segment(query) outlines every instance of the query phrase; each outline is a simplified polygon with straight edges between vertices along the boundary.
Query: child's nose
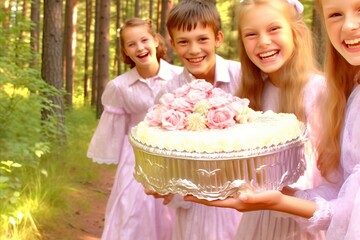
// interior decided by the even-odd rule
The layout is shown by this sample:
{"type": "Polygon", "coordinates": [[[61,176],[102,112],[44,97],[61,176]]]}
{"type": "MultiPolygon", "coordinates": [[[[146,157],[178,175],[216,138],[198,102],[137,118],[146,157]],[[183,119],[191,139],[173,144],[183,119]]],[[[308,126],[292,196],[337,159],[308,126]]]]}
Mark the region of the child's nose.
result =
{"type": "Polygon", "coordinates": [[[258,42],[260,46],[265,46],[270,44],[271,42],[271,40],[269,36],[265,34],[261,34],[263,35],[260,35],[259,40],[258,42]]]}
{"type": "Polygon", "coordinates": [[[139,51],[144,49],[144,44],[140,43],[137,45],[137,50],[139,51]]]}
{"type": "Polygon", "coordinates": [[[343,29],[346,31],[351,31],[359,28],[360,26],[360,18],[352,15],[347,15],[346,17],[345,15],[345,20],[343,25],[343,29]]]}
{"type": "Polygon", "coordinates": [[[199,49],[201,49],[199,45],[196,43],[191,43],[190,46],[189,52],[193,54],[196,54],[200,52],[201,50],[199,49]]]}

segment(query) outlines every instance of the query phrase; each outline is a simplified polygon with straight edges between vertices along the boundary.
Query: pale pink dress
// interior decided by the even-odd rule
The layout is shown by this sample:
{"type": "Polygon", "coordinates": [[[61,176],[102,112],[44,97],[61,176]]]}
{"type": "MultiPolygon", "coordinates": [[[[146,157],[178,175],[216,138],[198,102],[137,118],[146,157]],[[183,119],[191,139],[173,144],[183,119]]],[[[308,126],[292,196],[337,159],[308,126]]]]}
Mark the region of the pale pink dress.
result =
{"type": "Polygon", "coordinates": [[[160,69],[157,75],[149,79],[142,79],[135,68],[119,76],[108,83],[102,96],[102,102],[104,106],[104,111],[91,141],[88,151],[87,156],[93,159],[96,163],[114,164],[118,164],[118,166],[112,190],[106,208],[104,231],[101,240],[167,240],[171,239],[173,223],[174,210],[162,204],[162,200],[153,198],[145,194],[143,186],[134,179],[133,174],[135,161],[133,151],[128,139],[127,135],[132,127],[143,120],[148,108],[154,105],[154,98],[162,86],[173,79],[182,72],[182,68],[169,64],[161,59],[160,64],[160,69]]]}
{"type": "MultiPolygon", "coordinates": [[[[241,216],[241,214],[233,209],[217,208],[184,201],[182,196],[178,195],[175,195],[169,206],[176,208],[176,218],[172,240],[225,240],[234,239],[241,216]]],[[[231,94],[235,94],[240,84],[240,63],[234,61],[226,60],[219,56],[216,56],[215,87],[218,87],[231,94]]],[[[183,73],[176,81],[172,81],[167,87],[167,91],[171,91],[194,79],[194,78],[185,68],[183,73]]]]}
{"type": "Polygon", "coordinates": [[[341,189],[336,186],[331,186],[320,190],[316,189],[312,190],[307,190],[307,194],[312,195],[320,195],[325,192],[332,194],[335,190],[338,194],[329,201],[329,196],[316,197],[317,206],[317,210],[314,215],[310,220],[313,229],[316,228],[324,229],[328,228],[326,239],[335,240],[355,240],[360,239],[360,151],[360,90],[360,86],[356,85],[348,100],[343,129],[341,137],[341,170],[340,168],[341,177],[339,182],[341,189]]]}
{"type": "MultiPolygon", "coordinates": [[[[324,239],[324,232],[320,231],[310,232],[304,227],[296,221],[296,217],[291,215],[274,211],[264,211],[245,212],[242,217],[237,234],[237,239],[246,240],[289,240],[306,239],[311,240],[320,239],[324,239]]],[[[319,75],[313,75],[309,81],[305,88],[304,94],[305,112],[307,120],[307,128],[309,132],[310,141],[306,145],[306,169],[305,174],[292,186],[302,189],[315,187],[323,181],[319,172],[316,166],[316,158],[315,153],[312,147],[316,140],[317,129],[319,129],[318,123],[319,111],[316,110],[317,108],[318,97],[323,93],[326,85],[323,77],[319,75]]],[[[269,81],[265,79],[265,82],[262,99],[263,99],[263,111],[270,110],[277,112],[279,108],[280,89],[276,87],[269,81]]]]}

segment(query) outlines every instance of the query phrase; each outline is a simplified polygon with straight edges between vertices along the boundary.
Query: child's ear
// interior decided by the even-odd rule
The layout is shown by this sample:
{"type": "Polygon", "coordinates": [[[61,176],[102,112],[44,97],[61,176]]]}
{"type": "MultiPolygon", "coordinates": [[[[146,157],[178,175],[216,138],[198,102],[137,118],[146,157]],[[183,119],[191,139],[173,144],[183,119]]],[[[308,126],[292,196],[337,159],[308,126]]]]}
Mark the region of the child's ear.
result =
{"type": "Polygon", "coordinates": [[[174,42],[172,38],[170,38],[170,43],[173,48],[175,48],[174,42]]]}
{"type": "Polygon", "coordinates": [[[158,37],[155,37],[154,39],[156,49],[159,45],[159,41],[158,37]]]}
{"type": "Polygon", "coordinates": [[[216,36],[215,39],[215,46],[216,48],[220,47],[221,43],[223,42],[224,36],[223,32],[221,31],[219,31],[216,36]]]}

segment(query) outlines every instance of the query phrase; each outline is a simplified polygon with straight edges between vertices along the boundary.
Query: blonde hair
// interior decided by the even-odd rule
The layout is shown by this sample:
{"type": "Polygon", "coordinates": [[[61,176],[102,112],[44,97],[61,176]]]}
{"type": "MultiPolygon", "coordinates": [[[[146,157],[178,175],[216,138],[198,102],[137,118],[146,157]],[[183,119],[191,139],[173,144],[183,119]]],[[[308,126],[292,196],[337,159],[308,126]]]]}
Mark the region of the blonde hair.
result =
{"type": "Polygon", "coordinates": [[[221,18],[216,6],[209,1],[203,0],[182,0],[176,5],[172,8],[169,14],[166,25],[168,31],[171,38],[173,38],[172,31],[170,30],[174,29],[190,31],[196,28],[198,24],[202,24],[203,27],[211,26],[216,36],[221,30],[221,18]]]}
{"type": "Polygon", "coordinates": [[[289,59],[280,70],[280,112],[294,113],[301,121],[306,121],[304,105],[304,88],[311,74],[317,72],[317,65],[313,54],[314,50],[312,35],[303,18],[302,14],[298,13],[293,5],[289,4],[287,0],[244,0],[239,3],[237,12],[238,28],[238,38],[240,57],[240,61],[242,65],[242,69],[241,86],[238,95],[243,98],[248,98],[250,101],[250,107],[256,110],[261,110],[263,105],[262,93],[264,84],[263,77],[263,73],[247,56],[242,38],[241,24],[244,16],[250,8],[259,5],[268,5],[282,13],[287,20],[292,30],[294,50],[289,59]]]}
{"type": "Polygon", "coordinates": [[[158,40],[159,43],[157,49],[156,47],[156,52],[157,60],[160,61],[160,58],[167,60],[167,47],[163,38],[159,33],[157,33],[153,26],[152,21],[149,19],[144,20],[139,18],[134,17],[136,18],[131,18],[125,21],[123,25],[120,29],[121,51],[122,58],[124,63],[128,64],[132,67],[135,67],[136,64],[132,60],[129,56],[126,55],[125,50],[123,35],[123,31],[128,28],[138,27],[141,26],[145,26],[147,29],[148,33],[158,40]]]}
{"type": "MultiPolygon", "coordinates": [[[[358,74],[360,67],[349,64],[346,60],[334,47],[331,43],[327,35],[326,36],[326,53],[324,63],[324,68],[327,81],[327,94],[325,95],[321,105],[323,116],[322,130],[321,137],[318,148],[319,157],[317,165],[322,175],[326,177],[334,170],[338,167],[340,160],[340,137],[342,128],[344,123],[345,111],[348,98],[354,86],[355,82],[359,80],[358,74]]],[[[321,1],[317,0],[316,4],[318,12],[322,19],[324,19],[321,1]]]]}

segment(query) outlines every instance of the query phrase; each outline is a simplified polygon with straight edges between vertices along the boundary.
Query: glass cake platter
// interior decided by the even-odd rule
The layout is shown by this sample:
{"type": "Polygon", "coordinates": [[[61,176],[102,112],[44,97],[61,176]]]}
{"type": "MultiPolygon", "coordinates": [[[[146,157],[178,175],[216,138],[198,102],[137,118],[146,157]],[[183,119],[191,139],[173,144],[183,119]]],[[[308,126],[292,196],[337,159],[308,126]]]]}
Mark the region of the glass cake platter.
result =
{"type": "Polygon", "coordinates": [[[234,152],[204,153],[171,151],[148,146],[141,143],[135,139],[132,133],[129,136],[129,140],[133,148],[136,160],[134,172],[134,176],[137,181],[141,183],[148,189],[164,195],[171,193],[185,195],[191,194],[198,198],[210,200],[223,199],[230,197],[236,197],[240,192],[251,190],[280,190],[285,186],[295,183],[305,170],[305,166],[304,145],[306,141],[306,130],[304,129],[303,134],[298,138],[280,145],[234,152]]]}

